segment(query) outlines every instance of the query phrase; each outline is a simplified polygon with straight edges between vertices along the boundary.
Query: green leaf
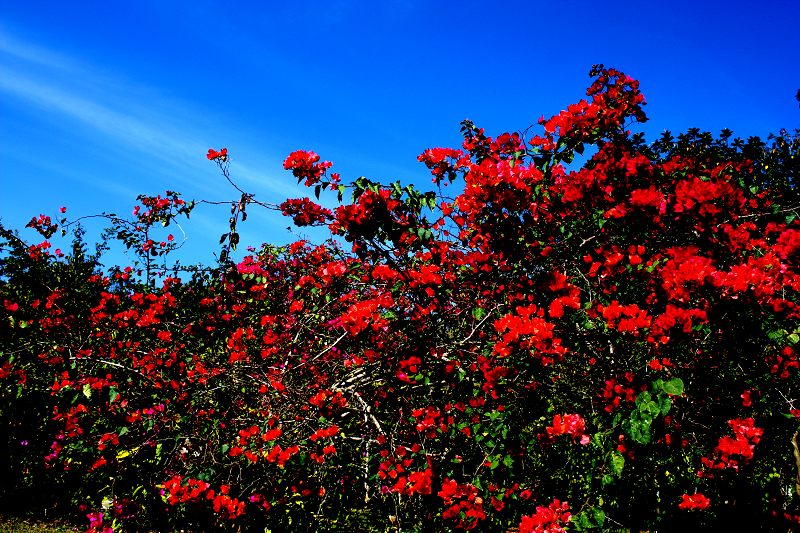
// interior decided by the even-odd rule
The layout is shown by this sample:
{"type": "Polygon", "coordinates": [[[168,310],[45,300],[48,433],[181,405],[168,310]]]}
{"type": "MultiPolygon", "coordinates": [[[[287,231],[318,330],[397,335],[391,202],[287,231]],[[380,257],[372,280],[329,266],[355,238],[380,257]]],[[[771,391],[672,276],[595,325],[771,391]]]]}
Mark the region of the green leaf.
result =
{"type": "Polygon", "coordinates": [[[643,405],[652,400],[652,398],[651,394],[647,391],[642,391],[637,397],[635,401],[636,406],[640,408],[643,405]]]}
{"type": "Polygon", "coordinates": [[[571,528],[577,531],[581,531],[592,528],[592,524],[588,518],[584,513],[581,513],[572,517],[570,521],[571,528]]]}
{"type": "Polygon", "coordinates": [[[679,378],[674,378],[664,383],[664,391],[668,394],[676,396],[682,395],[684,391],[684,385],[683,381],[679,378]]]}
{"type": "Polygon", "coordinates": [[[587,509],[572,517],[570,521],[571,530],[582,531],[597,530],[603,527],[605,519],[605,514],[602,509],[595,507],[587,509]]]}
{"type": "Polygon", "coordinates": [[[599,508],[593,507],[590,511],[592,515],[593,520],[597,528],[601,528],[604,525],[605,517],[606,516],[603,510],[599,508]]]}
{"type": "Polygon", "coordinates": [[[767,333],[767,337],[771,340],[774,341],[782,339],[782,338],[785,334],[785,330],[772,330],[767,333]]]}
{"type": "Polygon", "coordinates": [[[630,436],[634,442],[641,444],[649,444],[651,439],[650,430],[650,422],[638,422],[636,423],[632,423],[630,427],[630,436]]]}
{"type": "Polygon", "coordinates": [[[633,411],[629,419],[625,425],[626,432],[634,442],[641,444],[649,444],[651,440],[650,428],[652,421],[652,419],[643,418],[641,411],[633,411]]]}
{"type": "Polygon", "coordinates": [[[645,419],[651,420],[657,417],[661,412],[661,408],[659,404],[654,401],[649,401],[639,406],[639,410],[645,419]]]}
{"type": "Polygon", "coordinates": [[[659,403],[659,407],[662,415],[667,415],[671,408],[672,402],[670,398],[663,396],[659,396],[658,399],[659,403]]]}
{"type": "Polygon", "coordinates": [[[112,386],[109,390],[109,403],[113,403],[119,395],[118,391],[113,387],[112,386]]]}
{"type": "Polygon", "coordinates": [[[612,452],[611,457],[609,464],[610,469],[615,475],[619,477],[624,469],[625,463],[625,458],[620,454],[616,452],[612,452]]]}
{"type": "Polygon", "coordinates": [[[479,308],[474,308],[472,311],[472,315],[475,320],[481,320],[486,314],[486,313],[485,309],[478,307],[479,308]]]}
{"type": "Polygon", "coordinates": [[[90,399],[92,395],[92,389],[90,384],[85,384],[82,389],[82,392],[84,396],[88,399],[90,399]]]}

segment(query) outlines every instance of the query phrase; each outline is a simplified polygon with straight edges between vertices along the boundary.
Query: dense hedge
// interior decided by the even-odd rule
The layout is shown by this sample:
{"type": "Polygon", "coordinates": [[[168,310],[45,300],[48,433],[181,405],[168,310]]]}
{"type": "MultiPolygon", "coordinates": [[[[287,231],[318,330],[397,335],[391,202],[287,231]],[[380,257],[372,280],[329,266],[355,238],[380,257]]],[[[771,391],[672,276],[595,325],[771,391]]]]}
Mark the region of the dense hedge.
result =
{"type": "MultiPolygon", "coordinates": [[[[3,467],[12,483],[0,489],[10,506],[49,507],[88,516],[91,530],[178,529],[425,531],[472,529],[483,531],[674,530],[681,528],[786,529],[798,523],[798,457],[791,446],[799,425],[800,223],[797,219],[798,133],[743,142],[725,131],[718,137],[695,130],[649,143],[628,129],[646,120],[638,83],[618,71],[597,66],[586,98],[540,124],[540,134],[489,136],[465,120],[461,149],[431,148],[418,157],[434,176],[432,192],[360,178],[347,185],[313,151],[294,152],[284,166],[319,195],[338,195],[340,206],[330,209],[304,197],[272,207],[239,188],[217,265],[175,275],[168,264],[177,243],[166,232],[199,205],[169,191],[163,196],[142,196],[131,220],[110,216],[109,238],[119,238],[138,258],[132,268],[101,269],[99,255],[89,256],[79,230],[67,254],[49,247],[53,233],[76,226],[67,216],[34,218],[29,225],[49,239],[36,245],[3,228],[0,270],[0,363],[3,467]],[[299,224],[328,227],[333,241],[256,249],[235,265],[230,258],[239,241],[237,227],[255,207],[279,209],[299,224]]],[[[227,150],[208,152],[232,185],[227,150]]]]}

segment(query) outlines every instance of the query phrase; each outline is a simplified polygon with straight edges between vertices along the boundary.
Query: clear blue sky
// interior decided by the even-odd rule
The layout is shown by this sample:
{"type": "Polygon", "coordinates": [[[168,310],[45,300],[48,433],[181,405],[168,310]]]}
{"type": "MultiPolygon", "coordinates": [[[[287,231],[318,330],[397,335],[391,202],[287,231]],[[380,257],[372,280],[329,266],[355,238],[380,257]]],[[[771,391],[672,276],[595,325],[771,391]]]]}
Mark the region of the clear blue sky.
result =
{"type": "MultiPolygon", "coordinates": [[[[290,150],[314,149],[348,180],[360,176],[426,184],[430,178],[415,157],[427,147],[458,145],[460,120],[470,118],[490,134],[518,131],[582,98],[592,63],[616,67],[639,79],[648,102],[649,136],[668,128],[676,133],[693,126],[716,132],[725,127],[744,137],[800,126],[800,110],[794,96],[800,84],[800,4],[797,0],[628,2],[567,1],[491,2],[343,1],[311,2],[117,1],[43,2],[5,2],[0,15],[0,216],[5,224],[19,227],[40,211],[55,217],[59,206],[68,205],[71,215],[91,214],[102,210],[129,213],[137,194],[179,190],[188,198],[232,199],[233,192],[203,155],[209,147],[227,147],[232,155],[232,174],[261,200],[275,202],[302,194],[280,164],[290,150]]],[[[218,237],[226,228],[227,210],[205,207],[185,227],[190,238],[182,256],[185,261],[207,261],[218,237]]],[[[268,213],[253,217],[242,228],[243,244],[293,241],[282,218],[268,213]]]]}

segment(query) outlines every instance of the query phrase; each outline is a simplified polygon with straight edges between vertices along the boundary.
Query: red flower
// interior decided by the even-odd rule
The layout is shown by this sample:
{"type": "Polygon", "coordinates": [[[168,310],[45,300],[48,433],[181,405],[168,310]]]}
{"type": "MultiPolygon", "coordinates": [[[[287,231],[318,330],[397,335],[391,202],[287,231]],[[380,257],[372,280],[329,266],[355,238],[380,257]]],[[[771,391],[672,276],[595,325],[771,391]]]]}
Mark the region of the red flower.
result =
{"type": "Polygon", "coordinates": [[[563,526],[570,522],[571,514],[568,512],[569,506],[567,502],[560,502],[557,498],[548,506],[538,506],[535,514],[528,516],[523,516],[519,528],[519,533],[562,533],[566,531],[563,526]]]}
{"type": "Polygon", "coordinates": [[[207,158],[209,160],[219,160],[224,163],[227,159],[227,148],[223,148],[218,152],[212,149],[208,149],[207,158]]]}
{"type": "Polygon", "coordinates": [[[745,390],[741,395],[742,401],[742,405],[745,407],[750,407],[752,404],[751,390],[745,390]]]}
{"type": "Polygon", "coordinates": [[[284,169],[288,170],[292,170],[294,176],[298,178],[298,182],[305,179],[305,186],[311,186],[318,182],[326,171],[332,166],[332,162],[324,161],[320,162],[320,156],[312,151],[297,150],[289,155],[284,162],[284,169]]]}
{"type": "Polygon", "coordinates": [[[703,463],[707,468],[718,469],[730,468],[738,471],[740,462],[746,462],[752,459],[754,455],[754,449],[763,434],[763,429],[755,426],[752,418],[732,419],[728,423],[735,435],[734,437],[726,436],[721,437],[715,450],[719,460],[717,463],[713,459],[706,457],[702,458],[703,463]]]}
{"type": "Polygon", "coordinates": [[[697,493],[692,495],[684,494],[682,495],[682,499],[678,506],[680,509],[687,510],[703,510],[709,507],[711,503],[707,497],[701,493],[697,493]]]}
{"type": "Polygon", "coordinates": [[[583,433],[585,430],[585,423],[583,418],[577,414],[568,414],[562,415],[558,414],[554,416],[552,425],[546,429],[547,434],[553,437],[560,435],[569,435],[575,438],[580,438],[580,443],[584,445],[590,442],[589,436],[583,433]]]}
{"type": "Polygon", "coordinates": [[[411,486],[408,490],[409,494],[419,493],[420,494],[431,494],[432,490],[431,484],[432,476],[432,469],[428,469],[424,471],[412,472],[408,475],[408,480],[411,484],[411,486]]]}
{"type": "Polygon", "coordinates": [[[288,199],[278,206],[283,214],[292,218],[296,226],[309,226],[323,223],[333,218],[332,211],[317,204],[306,197],[301,199],[288,199]]]}

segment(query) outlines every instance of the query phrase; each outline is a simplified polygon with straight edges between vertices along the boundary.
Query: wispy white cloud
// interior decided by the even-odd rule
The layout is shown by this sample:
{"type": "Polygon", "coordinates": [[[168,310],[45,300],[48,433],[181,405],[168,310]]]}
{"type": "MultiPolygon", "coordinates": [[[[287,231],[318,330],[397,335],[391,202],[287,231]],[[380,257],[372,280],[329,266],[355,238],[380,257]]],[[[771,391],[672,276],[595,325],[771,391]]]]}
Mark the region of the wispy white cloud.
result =
{"type": "MultiPolygon", "coordinates": [[[[158,89],[111,76],[99,69],[94,69],[68,56],[17,39],[0,30],[0,91],[24,104],[28,112],[57,113],[90,129],[92,142],[105,144],[119,152],[136,153],[136,159],[163,172],[168,168],[172,187],[190,185],[192,190],[202,194],[215,193],[220,190],[218,177],[212,172],[202,155],[208,147],[208,139],[214,139],[223,133],[215,125],[223,119],[215,111],[195,109],[173,98],[161,95],[158,89]]],[[[270,178],[264,173],[250,167],[236,165],[237,177],[247,186],[257,186],[257,192],[276,197],[286,196],[288,183],[270,178]]]]}
{"type": "Polygon", "coordinates": [[[18,39],[6,32],[0,29],[0,52],[24,61],[35,63],[52,68],[56,69],[75,68],[74,62],[68,57],[58,53],[18,39]]]}
{"type": "Polygon", "coordinates": [[[165,159],[183,155],[200,145],[198,141],[187,137],[177,138],[158,126],[102,104],[76,95],[33,79],[10,69],[0,68],[0,89],[28,103],[49,111],[56,111],[67,115],[134,149],[165,159]]]}
{"type": "MultiPolygon", "coordinates": [[[[13,156],[21,175],[47,177],[15,185],[18,197],[32,197],[34,187],[58,189],[51,197],[64,197],[62,190],[83,191],[104,210],[124,215],[132,206],[136,195],[172,189],[184,192],[187,198],[223,201],[235,199],[238,194],[203,155],[220,140],[232,149],[231,173],[242,188],[257,195],[258,200],[277,203],[288,197],[309,195],[309,191],[298,187],[290,176],[283,173],[280,163],[284,154],[271,154],[263,148],[264,134],[247,127],[248,117],[230,117],[221,109],[207,109],[194,102],[182,101],[166,89],[131,80],[127,72],[114,72],[106,65],[88,63],[83,57],[72,56],[37,45],[11,35],[0,26],[0,105],[14,113],[14,126],[21,130],[2,132],[10,139],[34,133],[37,128],[46,130],[42,146],[19,144],[20,151],[0,147],[0,152],[13,156]],[[76,167],[47,156],[47,139],[60,136],[67,146],[78,146],[82,159],[76,167]],[[262,139],[257,145],[252,138],[262,139]]],[[[228,207],[206,205],[194,212],[185,226],[187,241],[180,257],[208,262],[210,250],[215,250],[220,235],[227,230],[228,207]]],[[[293,237],[284,230],[289,223],[278,213],[253,208],[246,222],[239,227],[243,243],[288,242],[293,237]]],[[[19,206],[17,201],[4,198],[2,210],[7,218],[30,216],[27,212],[30,206],[19,206]]]]}

